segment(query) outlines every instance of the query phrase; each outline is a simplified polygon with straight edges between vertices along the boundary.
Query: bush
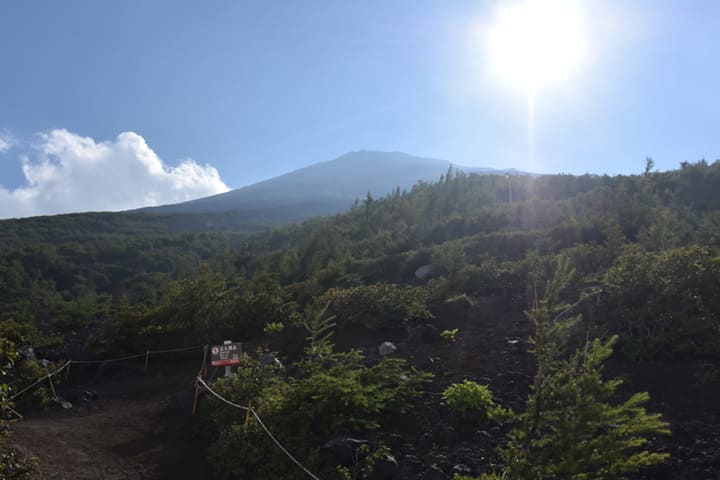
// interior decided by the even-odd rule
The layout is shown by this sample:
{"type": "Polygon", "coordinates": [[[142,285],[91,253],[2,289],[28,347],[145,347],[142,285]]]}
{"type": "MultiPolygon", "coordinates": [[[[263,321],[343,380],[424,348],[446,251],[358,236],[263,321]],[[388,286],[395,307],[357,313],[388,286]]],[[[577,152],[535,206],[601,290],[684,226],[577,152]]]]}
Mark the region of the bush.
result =
{"type": "MultiPolygon", "coordinates": [[[[405,411],[409,401],[418,395],[423,384],[430,380],[432,375],[406,368],[403,360],[386,358],[373,365],[367,365],[362,354],[357,351],[333,353],[326,326],[331,325],[332,317],[324,317],[324,308],[307,322],[312,339],[305,358],[287,370],[296,373],[292,378],[276,367],[263,367],[256,361],[245,356],[236,376],[219,380],[214,387],[221,395],[240,405],[246,405],[251,401],[263,421],[280,442],[309,468],[323,477],[336,473],[335,465],[323,465],[319,458],[319,447],[339,432],[350,435],[378,429],[387,416],[405,411]]],[[[255,420],[245,421],[245,412],[230,408],[211,397],[208,402],[210,416],[218,431],[217,439],[211,450],[210,461],[217,470],[219,478],[256,478],[279,479],[304,478],[304,474],[283,455],[260,428],[255,420]]]]}
{"type": "Polygon", "coordinates": [[[443,330],[441,333],[441,337],[445,340],[451,343],[453,343],[456,341],[459,330],[458,328],[454,328],[456,329],[447,330],[443,330]]]}
{"type": "MultiPolygon", "coordinates": [[[[50,339],[40,337],[35,327],[31,325],[10,320],[0,321],[0,358],[4,357],[4,362],[0,362],[0,377],[3,383],[13,385],[16,389],[20,389],[47,374],[54,371],[61,366],[63,362],[58,361],[53,364],[41,364],[34,355],[29,354],[31,347],[50,344],[50,339]]],[[[43,383],[20,397],[14,403],[23,406],[46,406],[52,398],[51,393],[47,383],[43,383]]],[[[55,376],[52,381],[56,384],[62,380],[55,376]]]]}
{"type": "Polygon", "coordinates": [[[330,289],[316,301],[316,305],[325,305],[329,303],[328,313],[335,315],[339,324],[347,323],[360,324],[372,329],[403,327],[410,320],[426,320],[433,317],[427,307],[428,301],[428,293],[424,288],[406,287],[393,284],[375,284],[344,289],[338,288],[330,289]]]}
{"type": "Polygon", "coordinates": [[[487,417],[489,412],[497,406],[492,399],[492,393],[488,387],[466,379],[461,383],[455,383],[446,388],[442,395],[443,399],[451,409],[460,413],[464,416],[472,412],[477,412],[487,417]]]}
{"type": "Polygon", "coordinates": [[[204,267],[194,276],[169,284],[163,298],[151,308],[129,304],[125,299],[114,308],[110,320],[105,322],[93,345],[96,349],[115,350],[119,347],[134,351],[152,348],[172,347],[200,342],[212,343],[224,338],[238,338],[249,339],[261,335],[266,324],[291,323],[297,318],[297,305],[289,299],[288,293],[273,278],[261,277],[251,280],[240,280],[231,284],[221,275],[204,267]]]}
{"type": "MultiPolygon", "coordinates": [[[[15,368],[18,357],[18,347],[12,339],[2,335],[0,339],[0,479],[26,479],[34,469],[34,465],[26,459],[18,457],[15,452],[5,445],[6,438],[10,433],[10,428],[14,405],[11,399],[11,390],[9,386],[9,382],[17,379],[15,368]]],[[[13,322],[2,322],[1,328],[5,331],[22,332],[21,326],[13,322]]]]}
{"type": "Polygon", "coordinates": [[[282,322],[267,322],[263,330],[266,335],[281,333],[284,330],[285,326],[282,322]]]}
{"type": "Polygon", "coordinates": [[[720,353],[720,306],[720,258],[714,257],[707,248],[695,246],[669,250],[657,253],[649,252],[638,246],[633,246],[626,249],[604,276],[603,285],[606,294],[598,316],[603,317],[613,332],[620,335],[623,352],[631,358],[647,359],[660,356],[670,356],[684,354],[703,355],[720,353]]]}

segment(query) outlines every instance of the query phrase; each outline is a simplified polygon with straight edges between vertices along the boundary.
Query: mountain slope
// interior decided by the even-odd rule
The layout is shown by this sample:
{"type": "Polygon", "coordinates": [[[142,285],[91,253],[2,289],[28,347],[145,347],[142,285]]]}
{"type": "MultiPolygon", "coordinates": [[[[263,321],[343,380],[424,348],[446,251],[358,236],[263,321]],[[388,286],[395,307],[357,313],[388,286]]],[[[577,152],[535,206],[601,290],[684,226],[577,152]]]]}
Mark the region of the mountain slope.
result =
{"type": "MultiPolygon", "coordinates": [[[[178,204],[142,209],[143,212],[162,213],[215,213],[240,210],[250,212],[256,216],[267,220],[286,221],[299,220],[313,216],[337,213],[349,209],[355,200],[364,198],[368,191],[375,197],[387,195],[397,187],[408,190],[419,181],[434,181],[447,171],[451,164],[447,161],[413,156],[398,152],[359,151],[346,154],[334,160],[319,163],[261,182],[225,193],[178,204]]],[[[458,167],[466,172],[485,173],[505,173],[505,171],[467,167],[458,167]]]]}

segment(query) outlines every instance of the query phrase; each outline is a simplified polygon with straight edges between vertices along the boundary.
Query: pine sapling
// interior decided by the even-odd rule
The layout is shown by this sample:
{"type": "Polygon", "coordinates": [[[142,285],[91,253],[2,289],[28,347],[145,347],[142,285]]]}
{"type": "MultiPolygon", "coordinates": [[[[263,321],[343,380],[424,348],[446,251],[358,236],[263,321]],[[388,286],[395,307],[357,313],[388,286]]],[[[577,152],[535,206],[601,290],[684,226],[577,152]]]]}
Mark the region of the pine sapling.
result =
{"type": "Polygon", "coordinates": [[[622,383],[621,379],[603,380],[602,375],[603,363],[611,355],[617,338],[588,340],[571,354],[567,354],[567,338],[571,329],[580,319],[580,315],[564,318],[573,308],[560,302],[560,294],[574,273],[567,260],[560,258],[555,274],[545,286],[545,291],[539,295],[536,282],[533,303],[526,314],[535,327],[532,352],[537,360],[537,373],[524,411],[516,416],[517,425],[508,433],[508,443],[500,452],[505,464],[504,478],[523,480],[545,479],[600,480],[617,480],[646,466],[662,462],[669,454],[652,452],[644,449],[650,436],[669,433],[668,423],[662,420],[659,414],[648,413],[642,405],[650,398],[646,392],[636,393],[622,403],[616,403],[617,389],[622,383]]]}

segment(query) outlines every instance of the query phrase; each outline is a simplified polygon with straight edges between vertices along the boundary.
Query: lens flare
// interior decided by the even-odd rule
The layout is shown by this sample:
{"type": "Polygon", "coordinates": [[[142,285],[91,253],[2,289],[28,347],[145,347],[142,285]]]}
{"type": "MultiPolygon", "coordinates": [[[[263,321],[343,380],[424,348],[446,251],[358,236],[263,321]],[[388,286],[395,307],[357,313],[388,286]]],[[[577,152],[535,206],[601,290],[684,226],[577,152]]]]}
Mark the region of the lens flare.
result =
{"type": "Polygon", "coordinates": [[[502,7],[498,10],[495,24],[489,30],[488,40],[494,68],[498,76],[505,81],[519,86],[530,92],[547,85],[561,82],[569,77],[581,62],[585,54],[585,46],[582,17],[577,1],[565,0],[528,0],[502,7]]]}

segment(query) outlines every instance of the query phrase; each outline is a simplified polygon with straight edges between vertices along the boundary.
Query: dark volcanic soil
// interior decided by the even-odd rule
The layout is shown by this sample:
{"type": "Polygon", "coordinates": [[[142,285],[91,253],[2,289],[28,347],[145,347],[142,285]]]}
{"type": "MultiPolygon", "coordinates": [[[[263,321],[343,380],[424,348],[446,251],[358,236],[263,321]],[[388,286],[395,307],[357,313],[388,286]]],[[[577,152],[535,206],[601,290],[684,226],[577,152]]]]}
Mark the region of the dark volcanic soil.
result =
{"type": "Polygon", "coordinates": [[[84,404],[77,404],[69,411],[56,406],[45,412],[28,416],[14,425],[11,443],[24,454],[37,456],[40,469],[34,478],[64,480],[135,479],[177,479],[184,480],[209,478],[204,458],[205,441],[195,433],[197,417],[191,415],[194,391],[193,380],[199,366],[198,362],[179,361],[162,361],[158,359],[152,362],[147,372],[136,364],[118,364],[103,370],[99,377],[97,368],[81,371],[74,365],[71,378],[58,388],[58,394],[76,389],[92,390],[97,393],[97,399],[84,404]]]}
{"type": "MultiPolygon", "coordinates": [[[[208,440],[199,435],[198,419],[192,416],[193,378],[200,362],[185,356],[185,360],[153,359],[147,372],[138,364],[119,365],[97,377],[95,369],[76,374],[62,388],[79,387],[98,392],[98,400],[69,411],[57,407],[17,423],[12,441],[22,452],[38,455],[41,470],[36,479],[192,479],[211,478],[204,460],[208,440]]],[[[405,332],[370,333],[363,330],[338,331],[334,338],[339,348],[365,347],[368,357],[377,356],[377,345],[389,340],[398,347],[397,355],[408,359],[417,368],[433,372],[437,378],[412,412],[393,418],[384,431],[372,436],[386,443],[400,464],[397,479],[420,479],[433,467],[433,475],[474,474],[488,470],[496,458],[494,450],[503,436],[500,427],[474,424],[452,415],[441,403],[440,393],[448,384],[468,378],[489,385],[498,403],[520,409],[534,371],[533,359],[527,352],[530,327],[513,300],[493,297],[479,299],[473,307],[461,302],[435,307],[437,332],[457,327],[459,331],[456,343],[409,337],[405,332]]],[[[647,479],[720,479],[720,362],[716,359],[670,363],[634,364],[611,362],[607,372],[627,378],[627,391],[648,390],[652,397],[648,410],[661,412],[671,423],[672,437],[651,440],[652,447],[672,453],[670,461],[637,477],[647,479]]],[[[302,350],[302,333],[289,331],[276,337],[268,346],[284,357],[293,357],[302,350]]]]}

